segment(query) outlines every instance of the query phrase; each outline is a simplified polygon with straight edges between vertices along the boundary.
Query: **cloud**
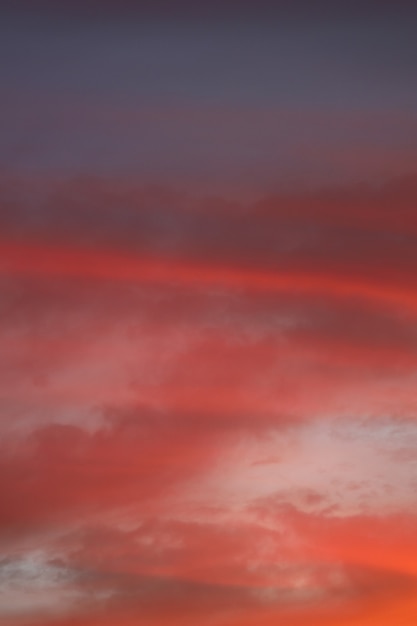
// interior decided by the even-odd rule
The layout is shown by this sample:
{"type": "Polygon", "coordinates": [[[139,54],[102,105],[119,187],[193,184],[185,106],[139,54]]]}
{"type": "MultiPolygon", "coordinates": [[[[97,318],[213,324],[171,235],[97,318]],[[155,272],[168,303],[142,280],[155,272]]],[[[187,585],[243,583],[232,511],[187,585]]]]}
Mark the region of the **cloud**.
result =
{"type": "Polygon", "coordinates": [[[5,600],[0,623],[22,625],[132,626],[140,618],[151,624],[259,625],[286,623],[386,625],[394,613],[413,620],[416,577],[415,460],[416,293],[413,280],[415,177],[409,177],[374,188],[366,186],[277,195],[254,203],[175,192],[163,186],[143,187],[122,180],[79,179],[65,182],[3,178],[1,262],[1,351],[0,538],[5,600]]]}
{"type": "Polygon", "coordinates": [[[371,623],[384,611],[410,603],[416,588],[416,576],[399,567],[399,560],[387,567],[391,549],[378,542],[388,539],[399,550],[413,535],[413,526],[407,528],[401,520],[393,518],[380,524],[377,519],[352,518],[338,522],[299,513],[286,507],[275,509],[275,515],[285,523],[285,532],[277,532],[242,522],[210,524],[143,519],[136,529],[122,532],[114,527],[92,526],[79,529],[55,543],[54,550],[62,555],[58,558],[50,556],[30,553],[7,561],[4,567],[18,574],[20,599],[30,603],[35,586],[40,592],[55,591],[50,600],[73,594],[71,606],[60,605],[64,615],[57,619],[50,607],[39,613],[33,600],[32,623],[76,623],[92,625],[101,622],[129,624],[140,616],[154,623],[191,622],[196,619],[221,624],[254,623],[256,617],[268,623],[274,619],[287,619],[289,624],[299,624],[308,617],[329,623],[344,616],[353,624],[366,615],[371,623]],[[377,550],[362,549],[370,527],[374,528],[381,565],[372,563],[377,550]],[[401,537],[401,533],[389,534],[393,528],[407,533],[401,537]],[[303,544],[294,544],[294,532],[303,544]],[[342,548],[348,539],[350,553],[342,548]],[[32,574],[40,569],[41,575],[35,578],[32,574]],[[322,533],[324,523],[328,526],[327,533],[322,533]],[[360,553],[361,559],[353,560],[360,553]]]}

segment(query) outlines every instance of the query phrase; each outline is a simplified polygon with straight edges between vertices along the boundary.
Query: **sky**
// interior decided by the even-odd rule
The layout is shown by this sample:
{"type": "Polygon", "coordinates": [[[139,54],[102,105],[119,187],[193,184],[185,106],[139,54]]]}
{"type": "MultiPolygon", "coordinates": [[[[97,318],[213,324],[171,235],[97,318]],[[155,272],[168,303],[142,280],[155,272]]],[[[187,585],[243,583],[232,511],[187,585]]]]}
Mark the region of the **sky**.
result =
{"type": "Polygon", "coordinates": [[[5,0],[0,3],[0,559],[0,626],[414,626],[417,622],[417,114],[417,7],[411,2],[227,1],[5,0]]]}

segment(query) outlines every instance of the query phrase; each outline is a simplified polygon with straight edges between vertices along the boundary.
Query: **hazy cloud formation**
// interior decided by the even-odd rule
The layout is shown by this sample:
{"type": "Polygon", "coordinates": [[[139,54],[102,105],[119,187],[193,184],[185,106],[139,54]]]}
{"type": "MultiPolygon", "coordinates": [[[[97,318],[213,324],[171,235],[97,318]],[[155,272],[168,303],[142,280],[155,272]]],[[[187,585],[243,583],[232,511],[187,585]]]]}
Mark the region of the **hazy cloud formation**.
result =
{"type": "Polygon", "coordinates": [[[5,63],[1,82],[0,211],[0,626],[269,626],[276,625],[413,626],[417,620],[417,222],[416,9],[407,2],[368,2],[357,3],[181,2],[2,2],[0,18],[0,50],[5,63]]]}

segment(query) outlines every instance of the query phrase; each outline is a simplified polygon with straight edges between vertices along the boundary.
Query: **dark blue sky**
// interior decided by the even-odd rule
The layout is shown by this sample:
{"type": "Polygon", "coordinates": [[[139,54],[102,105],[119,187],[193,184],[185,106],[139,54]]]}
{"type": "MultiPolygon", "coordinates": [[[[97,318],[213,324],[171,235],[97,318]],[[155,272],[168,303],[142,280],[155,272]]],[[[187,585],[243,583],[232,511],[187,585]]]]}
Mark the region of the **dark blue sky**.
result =
{"type": "Polygon", "coordinates": [[[69,3],[58,10],[49,3],[14,3],[14,10],[4,11],[0,26],[0,52],[3,63],[1,87],[2,100],[0,166],[33,171],[116,173],[169,184],[273,189],[277,185],[309,184],[375,179],[408,171],[416,160],[417,110],[415,12],[403,3],[394,14],[386,3],[378,9],[371,2],[347,10],[328,3],[317,4],[315,12],[307,2],[272,10],[270,3],[262,3],[256,12],[250,2],[239,12],[236,4],[212,5],[210,10],[199,4],[173,3],[170,8],[144,3],[69,3]]]}

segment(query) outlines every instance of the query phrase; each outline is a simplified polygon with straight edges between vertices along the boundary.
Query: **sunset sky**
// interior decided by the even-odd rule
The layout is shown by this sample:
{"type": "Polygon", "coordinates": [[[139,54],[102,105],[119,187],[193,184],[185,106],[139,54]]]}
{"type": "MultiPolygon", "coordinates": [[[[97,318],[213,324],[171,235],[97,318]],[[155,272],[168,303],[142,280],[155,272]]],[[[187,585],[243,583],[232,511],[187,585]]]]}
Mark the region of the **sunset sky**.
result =
{"type": "Polygon", "coordinates": [[[152,0],[3,0],[0,9],[0,626],[417,626],[417,4],[404,1],[152,0]]]}

